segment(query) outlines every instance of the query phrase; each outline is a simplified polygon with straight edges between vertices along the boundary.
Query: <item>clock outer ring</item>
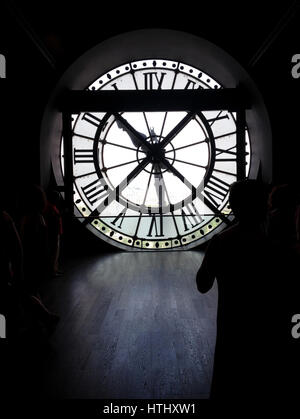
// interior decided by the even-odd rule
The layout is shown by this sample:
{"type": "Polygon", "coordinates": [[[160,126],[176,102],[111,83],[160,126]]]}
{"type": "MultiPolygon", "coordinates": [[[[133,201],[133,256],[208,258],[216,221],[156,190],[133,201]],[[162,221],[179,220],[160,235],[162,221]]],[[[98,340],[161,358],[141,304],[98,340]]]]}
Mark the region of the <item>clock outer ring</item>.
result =
{"type": "MultiPolygon", "coordinates": [[[[83,90],[101,75],[120,65],[130,62],[144,59],[159,58],[174,60],[199,68],[219,82],[223,87],[234,88],[241,84],[250,98],[252,105],[251,109],[246,111],[246,122],[248,128],[252,153],[251,162],[248,178],[256,178],[260,169],[263,181],[272,182],[272,139],[270,123],[267,111],[260,93],[251,78],[238,62],[223,50],[205,39],[188,33],[166,29],[146,29],[124,33],[106,40],[89,50],[75,61],[63,75],[59,81],[51,96],[44,112],[41,127],[40,139],[41,185],[46,189],[50,181],[52,167],[57,186],[63,186],[63,178],[60,165],[60,144],[62,133],[62,116],[59,110],[59,103],[61,95],[67,90],[83,90]]],[[[189,245],[184,246],[185,249],[194,247],[198,244],[194,242],[189,245]]],[[[214,230],[214,234],[223,229],[223,224],[214,230]]],[[[128,247],[116,242],[116,246],[128,249],[128,247]]],[[[207,241],[213,236],[208,234],[207,241]]],[[[86,226],[90,229],[94,230],[92,226],[86,226]]],[[[101,239],[107,239],[101,235],[101,239]]]]}

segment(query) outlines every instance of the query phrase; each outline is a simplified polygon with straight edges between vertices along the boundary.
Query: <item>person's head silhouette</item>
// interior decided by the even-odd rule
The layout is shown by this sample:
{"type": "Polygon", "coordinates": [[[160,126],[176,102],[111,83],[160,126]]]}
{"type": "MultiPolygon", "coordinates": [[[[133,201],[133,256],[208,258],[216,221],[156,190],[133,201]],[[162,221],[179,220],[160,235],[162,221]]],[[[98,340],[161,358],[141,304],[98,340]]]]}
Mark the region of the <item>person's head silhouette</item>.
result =
{"type": "Polygon", "coordinates": [[[229,203],[236,218],[240,223],[251,225],[260,224],[265,218],[267,211],[267,191],[263,184],[257,180],[247,179],[248,180],[238,181],[232,184],[230,188],[229,199],[229,203]]]}

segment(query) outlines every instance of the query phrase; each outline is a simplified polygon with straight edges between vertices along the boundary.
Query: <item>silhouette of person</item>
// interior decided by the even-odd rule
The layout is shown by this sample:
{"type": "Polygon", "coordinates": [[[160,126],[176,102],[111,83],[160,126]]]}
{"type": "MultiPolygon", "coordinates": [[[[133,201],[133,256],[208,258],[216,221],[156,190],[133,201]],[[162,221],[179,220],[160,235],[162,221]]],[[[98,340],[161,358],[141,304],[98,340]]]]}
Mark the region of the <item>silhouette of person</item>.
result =
{"type": "MultiPolygon", "coordinates": [[[[238,400],[262,400],[275,394],[272,386],[274,354],[279,347],[274,344],[278,326],[277,318],[274,310],[276,291],[272,262],[273,252],[272,247],[267,237],[264,224],[267,208],[267,194],[266,189],[260,182],[253,180],[238,181],[231,185],[229,197],[229,202],[237,222],[233,225],[214,237],[208,245],[202,264],[197,274],[196,282],[199,292],[204,293],[209,292],[216,278],[218,286],[217,332],[212,382],[210,398],[214,400],[233,401],[238,400]]],[[[278,375],[280,366],[276,365],[278,375]]]]}
{"type": "Polygon", "coordinates": [[[295,386],[299,376],[300,370],[298,358],[300,341],[293,338],[291,331],[293,326],[292,319],[295,314],[299,314],[300,270],[299,228],[299,208],[295,191],[289,184],[282,184],[274,187],[271,192],[269,198],[268,231],[269,236],[276,250],[280,263],[276,263],[277,274],[285,284],[286,289],[284,296],[281,300],[281,304],[284,310],[283,320],[285,325],[287,346],[288,353],[287,354],[286,368],[289,386],[288,391],[290,401],[298,395],[299,386],[295,386]]]}
{"type": "Polygon", "coordinates": [[[0,220],[0,238],[1,246],[0,269],[0,312],[5,321],[5,338],[0,338],[1,361],[2,400],[6,400],[10,395],[15,385],[15,371],[12,367],[14,366],[12,353],[11,342],[15,341],[18,336],[23,314],[18,296],[15,292],[15,286],[22,281],[22,248],[20,239],[12,217],[3,209],[1,201],[0,220]]]}
{"type": "Polygon", "coordinates": [[[22,286],[23,276],[23,252],[20,238],[12,218],[6,211],[1,210],[0,217],[0,233],[2,254],[0,260],[0,313],[5,315],[7,322],[7,338],[14,336],[18,329],[20,318],[22,315],[20,303],[18,296],[15,292],[15,288],[22,286]]]}
{"type": "Polygon", "coordinates": [[[47,194],[47,200],[45,208],[43,214],[47,227],[48,246],[49,254],[49,264],[50,276],[56,277],[62,275],[62,271],[59,270],[59,261],[61,241],[61,237],[63,232],[62,223],[62,217],[59,208],[59,193],[54,190],[50,190],[47,194]]]}
{"type": "Polygon", "coordinates": [[[1,247],[0,270],[0,313],[5,316],[6,328],[6,338],[0,340],[2,360],[4,365],[1,368],[1,376],[3,387],[5,394],[4,399],[8,399],[13,396],[22,397],[26,392],[23,385],[30,387],[34,371],[32,367],[37,363],[33,355],[39,352],[40,346],[36,343],[42,343],[40,338],[45,336],[43,330],[47,333],[52,333],[56,326],[59,317],[50,312],[41,302],[38,298],[29,294],[25,285],[23,273],[23,250],[21,240],[13,219],[5,210],[0,209],[0,235],[1,247]],[[30,377],[28,374],[28,368],[30,368],[30,377]]]}
{"type": "Polygon", "coordinates": [[[24,285],[23,290],[25,294],[30,296],[31,299],[25,298],[24,303],[27,309],[32,313],[34,317],[42,321],[50,331],[55,327],[60,317],[49,311],[43,303],[40,294],[41,286],[47,277],[48,271],[48,235],[47,226],[43,215],[46,205],[46,196],[42,188],[37,185],[30,185],[26,190],[25,200],[23,203],[23,215],[20,224],[20,235],[23,247],[24,263],[24,285]]]}
{"type": "Polygon", "coordinates": [[[36,185],[31,185],[25,190],[25,194],[23,204],[23,214],[20,223],[20,234],[23,246],[24,256],[24,278],[27,288],[31,295],[39,296],[41,282],[46,279],[48,264],[48,247],[47,226],[43,215],[46,205],[46,195],[40,186],[36,185]]]}
{"type": "Polygon", "coordinates": [[[296,212],[296,237],[298,248],[299,250],[300,236],[300,205],[297,205],[296,212]]]}

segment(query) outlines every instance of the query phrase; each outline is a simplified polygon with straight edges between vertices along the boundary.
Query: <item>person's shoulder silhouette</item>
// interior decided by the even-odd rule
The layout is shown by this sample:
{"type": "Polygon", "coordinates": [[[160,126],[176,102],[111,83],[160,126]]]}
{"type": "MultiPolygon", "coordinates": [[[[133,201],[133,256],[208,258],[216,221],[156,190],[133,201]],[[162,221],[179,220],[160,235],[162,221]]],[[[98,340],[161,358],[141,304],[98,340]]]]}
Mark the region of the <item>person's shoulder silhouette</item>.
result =
{"type": "Polygon", "coordinates": [[[197,279],[198,291],[205,292],[210,289],[211,283],[215,278],[219,279],[228,275],[233,276],[237,275],[248,276],[253,269],[257,272],[260,268],[254,262],[261,254],[261,247],[267,246],[267,238],[264,226],[264,222],[267,208],[267,192],[264,185],[254,180],[245,180],[233,184],[230,189],[229,202],[237,222],[214,237],[209,244],[201,267],[198,273],[197,279]],[[208,281],[208,278],[210,283],[204,283],[208,281]]]}
{"type": "Polygon", "coordinates": [[[254,399],[256,394],[261,396],[269,379],[269,369],[266,361],[269,356],[269,349],[271,330],[266,326],[265,317],[272,309],[273,299],[270,287],[272,276],[272,248],[265,232],[265,220],[267,208],[267,188],[261,182],[254,180],[246,180],[233,183],[230,189],[229,202],[236,219],[236,223],[213,238],[208,246],[201,266],[197,274],[197,286],[199,291],[203,293],[209,291],[216,278],[218,286],[217,334],[214,369],[211,394],[211,398],[220,398],[225,399],[235,397],[254,399]]]}

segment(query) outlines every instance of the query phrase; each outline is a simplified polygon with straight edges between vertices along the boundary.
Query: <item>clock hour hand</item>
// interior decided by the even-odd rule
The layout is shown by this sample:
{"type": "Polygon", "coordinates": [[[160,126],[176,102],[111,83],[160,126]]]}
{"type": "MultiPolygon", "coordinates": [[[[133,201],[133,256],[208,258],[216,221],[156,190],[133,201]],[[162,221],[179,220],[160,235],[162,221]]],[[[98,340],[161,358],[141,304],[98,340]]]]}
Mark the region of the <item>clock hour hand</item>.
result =
{"type": "Polygon", "coordinates": [[[128,121],[119,114],[117,113],[112,114],[115,116],[118,127],[125,131],[129,136],[134,146],[137,148],[141,147],[143,151],[148,152],[146,151],[153,153],[153,149],[151,144],[146,140],[147,136],[143,134],[134,129],[128,122],[128,121]]]}
{"type": "MultiPolygon", "coordinates": [[[[197,196],[197,188],[182,175],[175,167],[170,164],[170,162],[163,157],[162,160],[163,164],[175,175],[191,190],[192,194],[192,200],[194,200],[197,196]]],[[[204,204],[215,214],[220,218],[227,224],[229,223],[229,222],[226,216],[219,211],[219,209],[212,204],[202,196],[204,200],[204,204]]],[[[198,193],[198,198],[200,198],[199,194],[198,193]]]]}

